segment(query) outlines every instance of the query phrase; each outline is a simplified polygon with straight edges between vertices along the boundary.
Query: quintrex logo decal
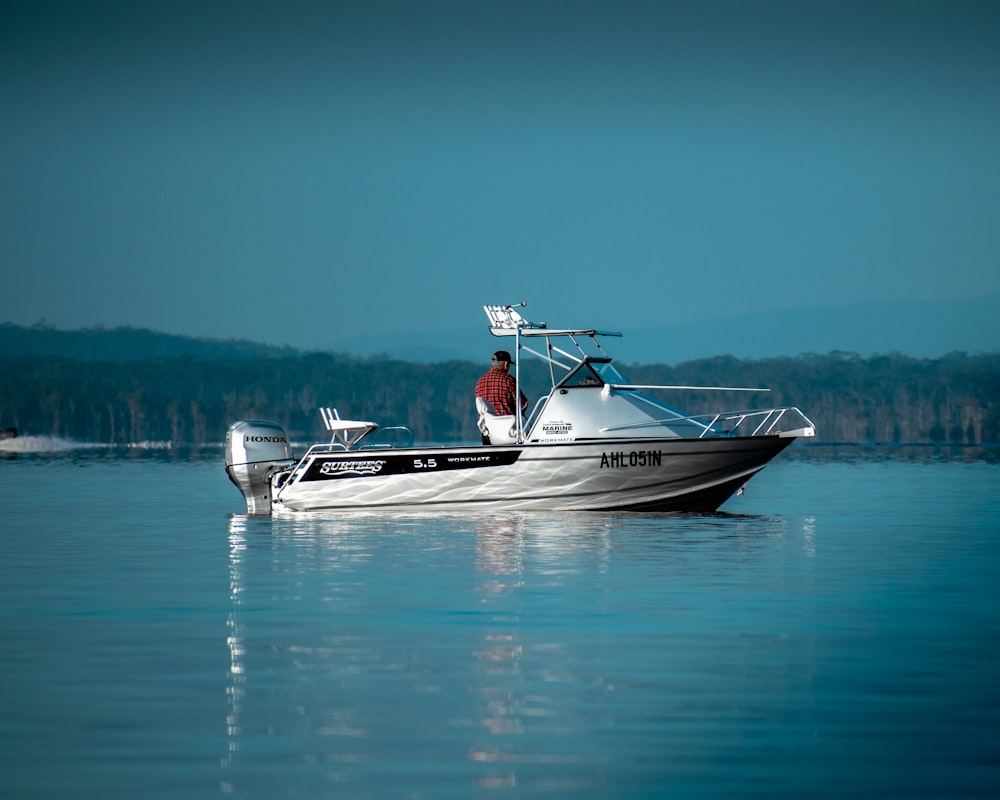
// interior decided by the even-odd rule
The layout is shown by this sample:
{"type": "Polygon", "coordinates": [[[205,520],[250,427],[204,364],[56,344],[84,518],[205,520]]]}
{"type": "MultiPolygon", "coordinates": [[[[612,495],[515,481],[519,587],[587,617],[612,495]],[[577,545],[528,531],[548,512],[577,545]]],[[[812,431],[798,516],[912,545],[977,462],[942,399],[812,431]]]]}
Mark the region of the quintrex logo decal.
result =
{"type": "Polygon", "coordinates": [[[320,473],[324,475],[375,475],[382,471],[386,463],[384,459],[369,460],[327,461],[320,466],[320,473]]]}

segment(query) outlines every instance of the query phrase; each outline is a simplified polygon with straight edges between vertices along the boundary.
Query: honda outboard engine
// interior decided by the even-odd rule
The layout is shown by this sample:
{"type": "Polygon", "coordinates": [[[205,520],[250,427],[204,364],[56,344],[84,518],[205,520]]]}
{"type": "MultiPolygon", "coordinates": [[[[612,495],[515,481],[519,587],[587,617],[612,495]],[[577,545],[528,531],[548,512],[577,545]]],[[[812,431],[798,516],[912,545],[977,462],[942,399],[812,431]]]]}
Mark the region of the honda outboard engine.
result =
{"type": "Polygon", "coordinates": [[[241,491],[246,501],[248,514],[271,514],[271,479],[273,473],[294,463],[291,449],[284,430],[278,423],[256,420],[242,420],[231,425],[226,436],[226,471],[232,481],[241,491]]]}

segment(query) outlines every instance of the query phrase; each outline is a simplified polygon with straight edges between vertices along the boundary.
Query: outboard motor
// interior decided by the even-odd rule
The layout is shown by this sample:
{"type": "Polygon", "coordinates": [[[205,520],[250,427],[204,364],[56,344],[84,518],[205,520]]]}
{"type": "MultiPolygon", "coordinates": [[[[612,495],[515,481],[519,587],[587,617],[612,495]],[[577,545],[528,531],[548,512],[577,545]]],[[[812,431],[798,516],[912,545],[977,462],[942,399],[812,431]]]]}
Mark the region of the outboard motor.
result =
{"type": "Polygon", "coordinates": [[[271,514],[271,491],[270,480],[273,473],[295,462],[285,431],[278,423],[258,420],[243,420],[232,424],[226,433],[226,470],[229,477],[242,493],[246,501],[248,514],[271,514]]]}

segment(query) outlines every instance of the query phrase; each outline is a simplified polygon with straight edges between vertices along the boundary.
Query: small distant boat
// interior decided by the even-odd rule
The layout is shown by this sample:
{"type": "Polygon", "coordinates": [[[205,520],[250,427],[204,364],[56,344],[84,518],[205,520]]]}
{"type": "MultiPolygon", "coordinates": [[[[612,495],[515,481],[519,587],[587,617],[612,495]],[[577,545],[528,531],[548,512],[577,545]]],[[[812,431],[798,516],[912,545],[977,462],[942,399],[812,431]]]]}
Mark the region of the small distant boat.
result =
{"type": "Polygon", "coordinates": [[[517,311],[522,305],[484,306],[492,335],[513,339],[513,374],[520,388],[520,362],[528,355],[548,364],[552,387],[529,412],[497,417],[479,403],[479,424],[490,444],[415,446],[407,428],[381,428],[374,422],[341,419],[335,409],[320,409],[331,441],[312,445],[301,457],[294,457],[284,429],[274,421],[242,420],[231,424],[226,438],[226,471],[244,496],[249,514],[292,514],[310,512],[433,510],[597,510],[714,512],[796,438],[815,436],[815,426],[799,409],[791,407],[691,415],[662,402],[650,393],[660,390],[714,389],[737,392],[768,391],[755,388],[630,385],[613,365],[601,342],[621,333],[587,328],[554,329],[528,321],[517,311]]]}
{"type": "Polygon", "coordinates": [[[12,439],[18,437],[18,429],[15,427],[9,427],[4,430],[0,430],[0,440],[12,439]]]}

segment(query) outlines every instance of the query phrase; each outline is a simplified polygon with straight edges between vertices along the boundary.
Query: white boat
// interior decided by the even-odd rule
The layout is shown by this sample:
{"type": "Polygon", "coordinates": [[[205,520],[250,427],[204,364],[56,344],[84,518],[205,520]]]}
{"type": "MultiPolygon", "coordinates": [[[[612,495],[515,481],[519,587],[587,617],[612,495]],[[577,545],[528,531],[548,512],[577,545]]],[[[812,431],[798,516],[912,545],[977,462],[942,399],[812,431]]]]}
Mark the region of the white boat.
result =
{"type": "Polygon", "coordinates": [[[229,477],[243,493],[249,514],[293,514],[302,512],[524,510],[715,511],[796,438],[814,436],[815,426],[799,409],[790,407],[689,415],[656,398],[654,392],[705,389],[739,392],[769,391],[755,388],[633,385],[624,381],[601,342],[620,333],[593,329],[555,329],[527,321],[518,310],[522,305],[484,306],[492,334],[513,340],[513,374],[519,386],[522,359],[530,355],[547,363],[552,388],[528,412],[496,417],[470,394],[470,411],[477,407],[485,444],[414,446],[406,428],[381,428],[374,422],[341,419],[334,409],[320,409],[331,440],[313,445],[296,459],[282,426],[270,421],[243,420],[230,425],[226,441],[226,467],[229,477]]]}

